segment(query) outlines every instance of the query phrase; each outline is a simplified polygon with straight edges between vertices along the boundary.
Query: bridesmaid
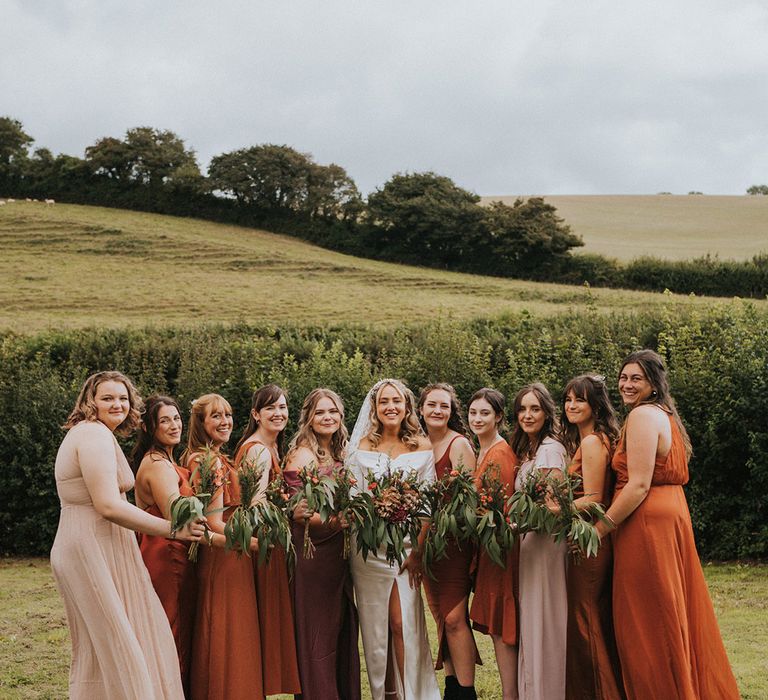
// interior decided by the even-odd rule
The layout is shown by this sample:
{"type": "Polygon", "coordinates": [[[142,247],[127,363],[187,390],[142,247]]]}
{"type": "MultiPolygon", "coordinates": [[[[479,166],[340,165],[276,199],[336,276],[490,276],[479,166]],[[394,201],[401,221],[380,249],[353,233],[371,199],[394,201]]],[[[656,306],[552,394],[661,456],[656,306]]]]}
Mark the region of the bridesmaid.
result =
{"type": "MultiPolygon", "coordinates": [[[[223,397],[217,394],[205,394],[193,402],[187,446],[182,461],[192,473],[192,483],[196,483],[196,471],[206,450],[210,449],[216,457],[215,467],[221,484],[215,491],[209,505],[208,523],[213,533],[212,540],[213,547],[200,547],[198,554],[198,595],[191,668],[191,699],[196,700],[247,700],[264,697],[261,662],[261,645],[259,615],[251,561],[242,553],[224,549],[224,526],[233,511],[240,503],[240,490],[236,471],[221,449],[231,436],[233,421],[231,407],[223,397]],[[248,662],[244,664],[241,655],[247,650],[248,662]]],[[[251,550],[257,550],[257,542],[252,538],[251,550]]]]}
{"type": "MultiPolygon", "coordinates": [[[[597,557],[570,562],[567,576],[568,598],[568,617],[566,675],[566,700],[621,700],[624,696],[613,631],[611,593],[613,556],[611,538],[604,538],[597,557]]],[[[581,375],[571,380],[566,386],[563,397],[562,440],[571,459],[569,473],[582,479],[574,504],[578,509],[595,502],[605,505],[609,503],[612,490],[612,474],[610,467],[612,448],[618,438],[618,422],[603,379],[588,375],[581,375]]]]}
{"type": "MultiPolygon", "coordinates": [[[[293,579],[293,595],[298,663],[302,694],[294,696],[299,700],[359,700],[361,696],[360,665],[358,646],[358,622],[348,561],[344,559],[344,535],[337,517],[323,524],[318,515],[307,512],[304,501],[294,512],[293,539],[297,554],[296,569],[293,579]],[[305,527],[305,518],[309,518],[311,539],[316,548],[313,558],[303,558],[302,551],[305,527]]],[[[294,493],[302,487],[297,472],[304,467],[316,466],[322,474],[332,477],[342,465],[348,437],[344,421],[343,403],[336,393],[328,389],[314,389],[306,398],[302,406],[297,433],[290,443],[283,474],[290,492],[294,493]]]]}
{"type": "MultiPolygon", "coordinates": [[[[425,593],[438,629],[438,653],[436,663],[436,669],[445,668],[445,699],[475,697],[474,689],[475,663],[482,663],[469,624],[468,601],[472,586],[471,568],[475,550],[468,541],[461,546],[452,540],[448,545],[447,557],[433,564],[434,580],[428,576],[424,578],[425,593]]],[[[456,393],[451,384],[437,383],[426,386],[420,394],[418,406],[421,422],[427,433],[434,452],[436,476],[440,480],[453,470],[463,468],[475,471],[475,453],[467,437],[467,430],[456,393]]]]}
{"type": "MultiPolygon", "coordinates": [[[[518,696],[517,680],[518,632],[517,598],[518,550],[517,546],[507,554],[506,566],[502,568],[495,564],[483,550],[479,552],[474,596],[470,613],[474,628],[492,637],[501,684],[503,700],[516,700],[518,696]]],[[[498,470],[498,477],[505,486],[508,497],[512,495],[517,471],[517,460],[512,450],[501,434],[505,427],[505,396],[493,388],[481,388],[470,399],[468,414],[470,428],[477,438],[480,447],[476,472],[476,482],[479,486],[481,476],[490,469],[498,470]]]]}
{"type": "MultiPolygon", "coordinates": [[[[518,659],[518,690],[520,697],[526,700],[557,700],[565,697],[565,677],[567,626],[566,543],[555,543],[549,535],[529,532],[521,539],[519,568],[520,644],[518,659]]],[[[555,403],[544,385],[537,382],[523,387],[516,396],[514,403],[516,422],[510,443],[520,464],[515,486],[518,491],[533,472],[561,474],[566,470],[567,456],[563,444],[557,440],[558,426],[555,403]]]]}
{"type": "Polygon", "coordinates": [[[114,435],[127,436],[138,427],[142,403],[131,381],[120,372],[108,371],[92,374],[85,382],[64,427],[68,431],[56,456],[55,477],[62,510],[50,558],[53,574],[65,605],[72,645],[68,696],[74,700],[88,700],[97,697],[131,700],[137,697],[158,700],[184,698],[178,660],[171,629],[142,560],[133,530],[147,535],[198,541],[204,532],[202,525],[192,524],[173,534],[170,521],[142,511],[127,501],[125,493],[133,487],[134,478],[114,435]]]}
{"type": "MultiPolygon", "coordinates": [[[[252,563],[256,586],[260,624],[264,690],[265,695],[301,693],[294,629],[294,619],[285,552],[279,547],[272,551],[268,565],[259,566],[255,556],[252,563]]],[[[254,392],[248,423],[235,450],[235,463],[239,467],[246,459],[262,468],[262,493],[271,481],[281,476],[280,459],[282,455],[283,434],[288,422],[288,408],[286,393],[276,384],[267,384],[254,392]]]]}
{"type": "MultiPolygon", "coordinates": [[[[193,494],[189,481],[189,471],[177,465],[174,458],[174,448],[181,442],[182,422],[178,405],[172,398],[157,395],[147,398],[137,441],[131,456],[132,467],[136,473],[135,502],[139,508],[158,517],[170,519],[170,503],[180,495],[188,496],[193,494]]],[[[176,644],[185,696],[189,698],[189,674],[192,637],[196,603],[197,580],[193,563],[188,558],[188,545],[183,542],[150,535],[139,535],[139,547],[153,585],[168,618],[176,644]]]]}
{"type": "Polygon", "coordinates": [[[631,353],[622,363],[618,384],[623,402],[630,410],[611,465],[616,474],[616,491],[605,522],[596,524],[602,537],[615,527],[613,606],[616,637],[626,693],[630,700],[673,697],[682,700],[736,700],[740,696],[722,641],[695,546],[690,515],[682,487],[688,480],[688,460],[692,450],[672,397],[662,359],[650,349],[631,353]]]}

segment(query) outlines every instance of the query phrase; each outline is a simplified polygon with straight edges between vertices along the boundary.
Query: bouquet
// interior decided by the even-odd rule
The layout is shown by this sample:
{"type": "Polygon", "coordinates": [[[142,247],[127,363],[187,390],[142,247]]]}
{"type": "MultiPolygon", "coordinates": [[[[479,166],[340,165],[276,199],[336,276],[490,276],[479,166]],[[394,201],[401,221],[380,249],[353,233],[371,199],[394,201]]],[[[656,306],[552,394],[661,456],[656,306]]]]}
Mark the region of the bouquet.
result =
{"type": "Polygon", "coordinates": [[[315,549],[310,536],[310,518],[312,513],[318,513],[322,522],[326,522],[332,513],[334,506],[334,496],[336,488],[336,482],[332,477],[321,474],[317,466],[312,463],[298,470],[298,477],[301,483],[301,487],[291,499],[288,506],[289,510],[294,510],[302,500],[306,502],[306,513],[304,517],[304,528],[303,551],[304,558],[313,558],[315,549]]]}
{"type": "Polygon", "coordinates": [[[450,537],[459,544],[471,542],[477,535],[476,528],[478,517],[479,496],[475,488],[473,474],[458,464],[458,467],[445,474],[442,478],[432,483],[424,492],[432,516],[429,530],[424,542],[423,557],[424,568],[427,574],[434,579],[431,570],[431,564],[447,556],[447,547],[450,537]]]}
{"type": "Polygon", "coordinates": [[[515,492],[509,499],[507,503],[507,510],[510,522],[519,535],[529,531],[552,535],[558,531],[558,516],[546,505],[551,499],[553,489],[557,479],[548,475],[545,471],[533,470],[525,479],[520,490],[515,492]]]}
{"type": "Polygon", "coordinates": [[[231,514],[224,527],[224,533],[226,541],[225,545],[227,549],[235,549],[239,555],[245,554],[250,557],[250,542],[255,527],[253,509],[253,502],[257,493],[263,470],[250,460],[244,460],[237,472],[238,481],[240,489],[240,503],[231,514]]]}
{"type": "Polygon", "coordinates": [[[289,497],[285,490],[282,477],[278,476],[270,482],[263,497],[252,508],[254,532],[259,542],[258,560],[259,566],[268,563],[273,548],[280,545],[286,553],[289,568],[293,569],[295,554],[292,542],[290,522],[285,511],[289,497]]]}
{"type": "Polygon", "coordinates": [[[407,475],[388,469],[378,480],[370,469],[367,476],[368,487],[367,498],[363,498],[359,506],[365,510],[363,521],[357,524],[358,547],[365,560],[371,551],[375,556],[382,544],[386,546],[386,558],[391,567],[395,562],[400,565],[405,557],[405,538],[409,536],[412,543],[416,543],[422,527],[422,519],[430,516],[417,474],[413,472],[407,475]]]}
{"type": "Polygon", "coordinates": [[[600,539],[594,524],[595,519],[603,519],[605,512],[603,506],[596,502],[590,503],[584,508],[577,509],[574,505],[574,494],[582,483],[581,476],[567,474],[561,478],[553,479],[551,492],[553,501],[558,507],[559,512],[556,516],[558,522],[555,532],[556,541],[567,540],[572,546],[575,556],[587,558],[597,555],[600,544],[600,539]]]}
{"type": "Polygon", "coordinates": [[[370,498],[367,493],[352,497],[352,490],[358,482],[347,467],[341,467],[335,471],[335,479],[336,485],[334,503],[334,514],[347,525],[343,528],[343,558],[348,559],[351,552],[351,540],[350,531],[353,525],[357,528],[364,521],[367,513],[369,512],[367,502],[370,498]]]}
{"type": "Polygon", "coordinates": [[[507,503],[506,486],[499,479],[500,469],[497,465],[491,464],[481,476],[478,491],[477,520],[476,529],[478,542],[484,549],[493,562],[502,568],[506,565],[504,560],[506,553],[510,551],[519,532],[513,525],[507,512],[507,503]]]}
{"type": "MultiPolygon", "coordinates": [[[[179,496],[171,504],[170,508],[172,533],[191,522],[202,518],[209,513],[207,509],[216,489],[222,487],[225,482],[223,470],[214,467],[218,457],[208,446],[200,458],[198,463],[191,475],[190,480],[194,492],[194,496],[179,496]]],[[[193,542],[190,546],[188,552],[188,559],[196,563],[198,554],[199,542],[193,542]]]]}

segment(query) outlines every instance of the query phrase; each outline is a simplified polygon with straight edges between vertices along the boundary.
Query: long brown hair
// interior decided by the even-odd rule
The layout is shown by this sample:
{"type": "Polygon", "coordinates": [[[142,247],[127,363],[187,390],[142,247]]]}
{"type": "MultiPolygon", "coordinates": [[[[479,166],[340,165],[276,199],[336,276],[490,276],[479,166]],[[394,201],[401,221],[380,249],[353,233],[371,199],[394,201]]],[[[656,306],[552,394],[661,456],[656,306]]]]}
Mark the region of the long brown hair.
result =
{"type": "MultiPolygon", "coordinates": [[[[144,401],[144,411],[139,429],[136,443],[131,453],[129,461],[132,469],[136,474],[145,455],[149,452],[157,452],[166,455],[166,448],[157,442],[155,436],[158,426],[158,416],[160,409],[166,406],[174,407],[180,414],[180,409],[176,401],[171,397],[160,395],[152,395],[144,401]]],[[[170,458],[174,457],[171,450],[170,458]]]]}
{"type": "MultiPolygon", "coordinates": [[[[612,404],[603,378],[585,374],[572,378],[565,387],[562,397],[563,407],[569,393],[573,393],[576,398],[586,401],[592,410],[594,422],[594,432],[606,437],[609,445],[613,446],[619,437],[619,425],[615,410],[612,404]]],[[[580,435],[578,427],[569,421],[567,413],[563,408],[561,416],[561,440],[569,455],[573,456],[580,443],[580,435]]]]}
{"type": "Polygon", "coordinates": [[[344,422],[344,405],[338,394],[328,388],[316,388],[308,394],[303,403],[300,414],[297,431],[291,440],[287,452],[289,456],[296,448],[303,447],[309,448],[321,463],[330,461],[339,462],[343,461],[348,440],[348,432],[344,422]],[[330,453],[326,454],[324,449],[320,445],[311,424],[319,401],[324,398],[329,398],[340,413],[340,427],[332,436],[330,444],[330,453]]]}
{"type": "MultiPolygon", "coordinates": [[[[254,416],[254,412],[257,413],[265,407],[278,401],[281,397],[285,397],[287,402],[287,393],[280,387],[274,383],[270,383],[263,386],[256,390],[252,397],[252,401],[248,424],[243,432],[241,437],[236,446],[234,452],[236,457],[241,447],[246,441],[257,429],[259,424],[254,416]]],[[[278,454],[282,459],[283,453],[284,430],[278,434],[277,441],[278,454]]]]}
{"type": "Polygon", "coordinates": [[[377,414],[378,397],[386,386],[392,386],[404,400],[406,413],[401,423],[398,433],[399,439],[413,451],[419,446],[419,438],[423,433],[416,414],[416,401],[414,395],[404,382],[396,379],[381,380],[374,386],[371,404],[371,412],[369,416],[371,427],[366,437],[374,448],[378,446],[382,436],[382,426],[377,414]]]}
{"type": "Polygon", "coordinates": [[[469,432],[464,418],[461,404],[452,385],[442,382],[428,384],[422,389],[417,404],[419,421],[423,431],[427,434],[427,427],[422,415],[421,411],[430,393],[437,390],[445,391],[450,396],[450,414],[447,427],[465,437],[468,437],[469,432]]]}
{"type": "Polygon", "coordinates": [[[214,393],[210,393],[201,396],[192,402],[188,432],[188,438],[186,447],[181,458],[182,465],[186,463],[191,456],[204,450],[211,445],[211,440],[204,427],[205,418],[216,408],[220,408],[231,413],[231,407],[228,401],[221,395],[214,393]]]}
{"type": "MultiPolygon", "coordinates": [[[[652,388],[652,392],[650,396],[636,405],[646,404],[657,405],[671,415],[682,436],[687,456],[690,457],[692,453],[692,447],[689,436],[681,420],[674,400],[671,395],[669,383],[665,366],[662,357],[651,349],[642,349],[629,354],[624,360],[619,371],[619,377],[628,364],[638,364],[652,388]]],[[[623,438],[626,427],[626,421],[621,432],[621,437],[623,438]]]]}
{"type": "Polygon", "coordinates": [[[521,388],[515,397],[513,408],[515,421],[510,442],[513,451],[521,462],[531,459],[535,456],[535,452],[546,437],[558,438],[559,426],[556,410],[556,405],[550,393],[544,384],[537,381],[521,388]],[[519,421],[519,414],[522,408],[523,397],[532,392],[536,397],[545,415],[545,422],[534,443],[522,428],[519,421]]]}
{"type": "Polygon", "coordinates": [[[503,436],[507,432],[506,412],[506,399],[503,393],[494,388],[484,387],[475,392],[471,397],[468,404],[468,408],[477,400],[482,399],[488,402],[492,408],[497,418],[497,431],[503,436]]]}
{"type": "Polygon", "coordinates": [[[121,372],[110,370],[95,373],[89,376],[84,383],[77,398],[73,409],[62,427],[66,429],[70,429],[82,421],[97,421],[98,411],[95,401],[96,392],[99,385],[107,381],[113,381],[121,383],[125,386],[129,400],[129,411],[127,416],[113,432],[118,435],[124,437],[133,433],[140,425],[143,402],[131,380],[121,372]]]}

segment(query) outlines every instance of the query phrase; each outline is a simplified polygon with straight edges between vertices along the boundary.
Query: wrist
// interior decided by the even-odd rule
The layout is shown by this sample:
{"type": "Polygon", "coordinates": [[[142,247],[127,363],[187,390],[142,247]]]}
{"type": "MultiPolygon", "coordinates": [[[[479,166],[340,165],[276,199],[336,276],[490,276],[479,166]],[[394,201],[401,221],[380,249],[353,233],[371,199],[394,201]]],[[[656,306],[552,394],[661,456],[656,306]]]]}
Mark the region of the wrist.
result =
{"type": "Polygon", "coordinates": [[[169,533],[168,538],[174,540],[176,539],[177,532],[173,525],[172,521],[169,521],[169,533]]]}

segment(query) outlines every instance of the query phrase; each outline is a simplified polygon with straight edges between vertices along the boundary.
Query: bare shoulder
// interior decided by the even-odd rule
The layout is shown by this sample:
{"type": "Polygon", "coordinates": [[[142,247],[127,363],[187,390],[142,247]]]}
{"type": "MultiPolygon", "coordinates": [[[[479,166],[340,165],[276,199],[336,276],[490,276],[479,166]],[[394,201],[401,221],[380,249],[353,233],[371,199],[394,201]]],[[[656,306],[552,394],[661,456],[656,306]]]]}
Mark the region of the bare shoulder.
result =
{"type": "Polygon", "coordinates": [[[639,427],[660,426],[664,423],[668,422],[668,415],[658,406],[651,404],[642,404],[631,410],[627,419],[627,427],[639,427]]]}
{"type": "Polygon", "coordinates": [[[432,448],[431,442],[429,440],[426,436],[418,436],[418,443],[417,450],[431,450],[432,448]]]}
{"type": "Polygon", "coordinates": [[[580,445],[582,449],[582,452],[589,451],[591,452],[606,451],[608,450],[602,437],[596,433],[588,435],[582,439],[580,445]]]}
{"type": "Polygon", "coordinates": [[[360,440],[359,447],[359,449],[364,450],[370,450],[372,449],[372,445],[367,435],[360,440]]]}
{"type": "Polygon", "coordinates": [[[297,471],[317,461],[316,457],[310,448],[301,446],[295,449],[289,455],[285,466],[284,471],[297,471]]]}

